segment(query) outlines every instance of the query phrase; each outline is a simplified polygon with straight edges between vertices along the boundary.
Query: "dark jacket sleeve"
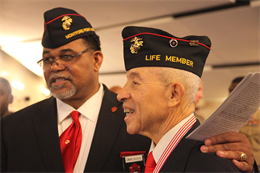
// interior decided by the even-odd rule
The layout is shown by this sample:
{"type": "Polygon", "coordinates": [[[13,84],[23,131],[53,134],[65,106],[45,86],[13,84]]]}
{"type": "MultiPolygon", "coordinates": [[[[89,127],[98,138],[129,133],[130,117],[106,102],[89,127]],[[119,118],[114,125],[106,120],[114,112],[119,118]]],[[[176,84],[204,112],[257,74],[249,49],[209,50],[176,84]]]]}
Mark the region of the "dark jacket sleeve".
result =
{"type": "Polygon", "coordinates": [[[7,170],[7,161],[6,148],[5,148],[3,136],[4,136],[3,133],[3,117],[0,121],[1,121],[0,124],[1,122],[0,126],[1,124],[1,149],[0,151],[1,159],[0,172],[6,172],[7,170]]]}

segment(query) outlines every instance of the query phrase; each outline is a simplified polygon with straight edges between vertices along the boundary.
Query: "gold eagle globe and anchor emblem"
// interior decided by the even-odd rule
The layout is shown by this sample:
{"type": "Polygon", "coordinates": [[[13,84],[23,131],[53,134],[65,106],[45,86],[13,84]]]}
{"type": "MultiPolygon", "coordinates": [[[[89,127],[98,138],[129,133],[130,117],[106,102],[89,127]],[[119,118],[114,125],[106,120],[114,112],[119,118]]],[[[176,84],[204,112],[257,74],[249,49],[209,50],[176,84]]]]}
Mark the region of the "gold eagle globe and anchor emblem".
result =
{"type": "Polygon", "coordinates": [[[143,39],[142,38],[134,37],[133,40],[132,38],[130,42],[135,42],[131,45],[130,49],[132,54],[137,54],[139,49],[140,49],[141,46],[143,46],[143,41],[139,41],[143,39]]]}
{"type": "Polygon", "coordinates": [[[61,21],[64,21],[62,24],[63,29],[65,30],[69,30],[72,22],[72,18],[69,17],[71,16],[64,16],[61,21]]]}

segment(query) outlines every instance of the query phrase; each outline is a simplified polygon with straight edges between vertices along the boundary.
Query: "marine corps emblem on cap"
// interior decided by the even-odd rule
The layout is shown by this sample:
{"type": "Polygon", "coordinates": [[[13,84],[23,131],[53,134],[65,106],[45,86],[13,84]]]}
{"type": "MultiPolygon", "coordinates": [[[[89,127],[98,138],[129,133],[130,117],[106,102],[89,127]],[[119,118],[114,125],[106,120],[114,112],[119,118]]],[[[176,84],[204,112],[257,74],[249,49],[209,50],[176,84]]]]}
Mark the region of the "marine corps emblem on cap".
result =
{"type": "Polygon", "coordinates": [[[169,42],[170,46],[172,47],[176,47],[178,45],[178,41],[174,39],[171,39],[169,42]]]}
{"type": "Polygon", "coordinates": [[[132,38],[130,42],[135,42],[132,44],[131,45],[130,49],[132,54],[137,54],[139,49],[140,49],[141,46],[143,46],[143,41],[139,41],[143,39],[142,38],[134,37],[133,40],[132,38]]]}
{"type": "Polygon", "coordinates": [[[69,17],[71,16],[64,16],[61,21],[64,21],[62,24],[63,29],[65,30],[69,30],[72,22],[72,18],[69,17]]]}

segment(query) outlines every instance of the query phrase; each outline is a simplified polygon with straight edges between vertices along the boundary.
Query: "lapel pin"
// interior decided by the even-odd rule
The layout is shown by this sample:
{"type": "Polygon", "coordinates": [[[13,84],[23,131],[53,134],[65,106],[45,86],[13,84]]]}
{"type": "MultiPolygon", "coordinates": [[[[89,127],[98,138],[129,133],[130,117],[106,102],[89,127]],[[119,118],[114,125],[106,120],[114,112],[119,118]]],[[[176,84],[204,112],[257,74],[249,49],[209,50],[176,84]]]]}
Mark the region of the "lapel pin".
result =
{"type": "Polygon", "coordinates": [[[114,112],[117,110],[117,107],[115,106],[111,108],[111,111],[114,112]]]}

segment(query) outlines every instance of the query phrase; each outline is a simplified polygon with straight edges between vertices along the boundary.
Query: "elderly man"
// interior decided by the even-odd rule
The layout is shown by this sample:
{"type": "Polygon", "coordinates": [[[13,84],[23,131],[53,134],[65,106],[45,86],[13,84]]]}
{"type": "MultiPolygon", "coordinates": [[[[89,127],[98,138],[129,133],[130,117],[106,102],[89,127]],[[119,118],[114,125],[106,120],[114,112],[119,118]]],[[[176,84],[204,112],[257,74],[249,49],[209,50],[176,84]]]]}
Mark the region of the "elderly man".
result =
{"type": "Polygon", "coordinates": [[[185,139],[185,136],[195,129],[200,123],[196,119],[193,113],[195,109],[194,98],[200,83],[200,80],[206,59],[210,50],[211,43],[207,36],[188,36],[183,38],[179,38],[161,30],[152,28],[138,27],[125,27],[122,33],[124,44],[124,53],[125,67],[127,71],[127,82],[116,98],[123,103],[123,107],[126,114],[125,121],[127,125],[127,132],[131,134],[140,134],[149,137],[152,141],[149,155],[146,164],[145,172],[238,172],[237,167],[233,164],[231,160],[220,158],[213,154],[199,152],[203,142],[199,141],[185,139]]]}
{"type": "MultiPolygon", "coordinates": [[[[106,86],[100,83],[98,77],[103,58],[100,46],[100,41],[91,25],[84,17],[73,10],[64,8],[54,8],[44,13],[45,24],[45,28],[42,40],[43,50],[43,58],[37,62],[42,66],[46,83],[52,93],[53,96],[1,119],[1,172],[73,172],[77,173],[88,172],[123,172],[129,170],[122,162],[119,154],[125,154],[141,152],[149,150],[150,140],[139,135],[129,135],[126,131],[126,125],[124,122],[124,115],[121,103],[116,98],[116,94],[108,90],[106,86]]],[[[240,134],[236,134],[234,139],[231,135],[224,135],[211,138],[212,143],[203,149],[202,151],[215,152],[224,148],[228,145],[235,151],[226,151],[222,157],[227,157],[239,160],[240,158],[235,154],[241,150],[249,156],[246,162],[240,163],[240,169],[252,171],[253,160],[250,154],[248,141],[240,137],[240,134]],[[231,145],[237,141],[241,145],[231,145]],[[248,147],[241,147],[244,145],[248,147]]]]}

